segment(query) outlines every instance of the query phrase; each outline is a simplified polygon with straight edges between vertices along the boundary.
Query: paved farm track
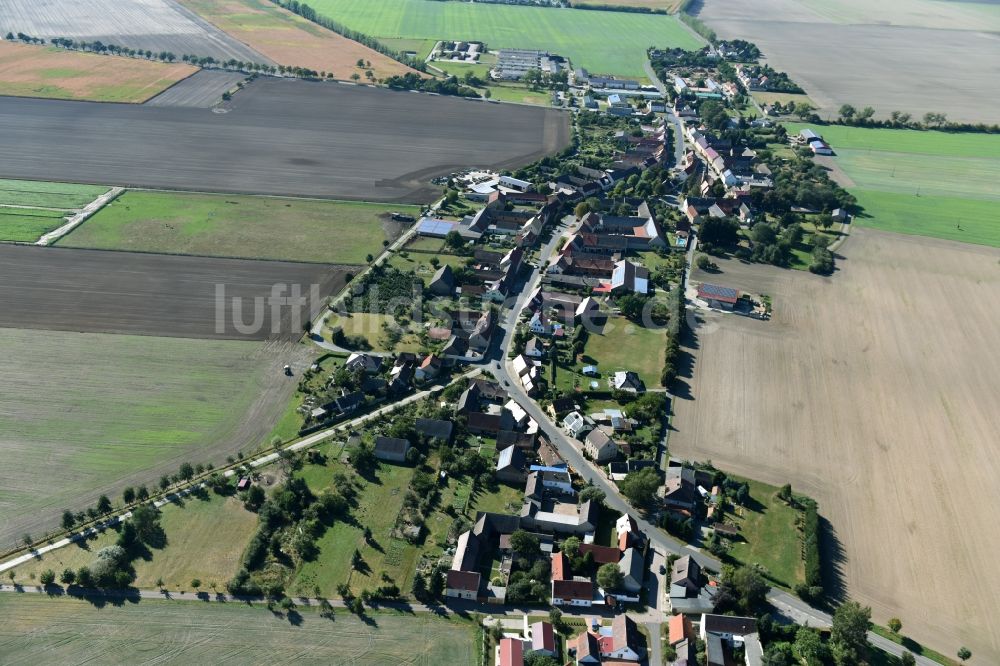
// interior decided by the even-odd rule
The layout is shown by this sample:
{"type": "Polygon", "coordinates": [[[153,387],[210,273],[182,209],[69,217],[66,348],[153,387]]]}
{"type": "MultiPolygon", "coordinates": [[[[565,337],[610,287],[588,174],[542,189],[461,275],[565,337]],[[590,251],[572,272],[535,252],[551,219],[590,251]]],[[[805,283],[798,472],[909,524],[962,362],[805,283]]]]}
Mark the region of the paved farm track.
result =
{"type": "Polygon", "coordinates": [[[236,84],[246,78],[245,74],[218,70],[201,70],[191,76],[175,84],[155,97],[145,103],[151,106],[204,108],[210,108],[220,102],[223,94],[236,86],[236,84]]]}
{"type": "Polygon", "coordinates": [[[569,139],[568,117],[559,111],[331,83],[260,79],[236,95],[225,114],[203,109],[150,107],[0,97],[0,176],[210,191],[281,194],[388,201],[426,201],[440,189],[427,186],[429,177],[468,165],[499,166],[522,164],[564,147],[569,139]]]}
{"type": "MultiPolygon", "coordinates": [[[[252,299],[271,297],[273,285],[299,285],[303,296],[308,296],[311,284],[319,285],[320,302],[311,301],[297,318],[303,323],[322,306],[322,300],[343,285],[344,269],[329,265],[182,256],[5,245],[0,247],[0,327],[199,338],[256,340],[271,339],[296,340],[302,333],[290,306],[280,305],[276,321],[269,301],[260,308],[263,316],[259,328],[243,335],[234,324],[234,297],[242,298],[242,321],[248,326],[254,321],[252,299]],[[222,327],[217,326],[217,285],[224,286],[224,309],[221,317],[222,327]]],[[[289,296],[290,287],[276,296],[289,296]]]]}
{"type": "Polygon", "coordinates": [[[23,32],[29,35],[48,39],[59,37],[91,42],[95,41],[157,52],[165,51],[172,52],[179,58],[184,54],[213,57],[221,61],[232,59],[271,64],[270,60],[215,27],[189,10],[170,0],[0,0],[0,34],[23,32]]]}

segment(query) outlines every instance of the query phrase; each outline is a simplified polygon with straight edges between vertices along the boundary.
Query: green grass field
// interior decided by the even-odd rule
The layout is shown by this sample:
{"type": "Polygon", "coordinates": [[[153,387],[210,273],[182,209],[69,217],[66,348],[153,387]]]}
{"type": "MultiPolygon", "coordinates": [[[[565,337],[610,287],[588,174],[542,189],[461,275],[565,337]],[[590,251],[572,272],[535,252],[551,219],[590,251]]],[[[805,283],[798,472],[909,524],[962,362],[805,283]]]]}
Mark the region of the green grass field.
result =
{"type": "MultiPolygon", "coordinates": [[[[386,572],[405,593],[409,591],[419,551],[417,547],[392,537],[391,533],[414,472],[414,467],[380,463],[373,482],[356,477],[362,485],[357,500],[359,505],[351,512],[357,522],[337,522],[318,539],[319,555],[315,560],[303,564],[289,587],[290,594],[311,594],[316,585],[326,594],[335,596],[337,584],[348,582],[356,592],[366,589],[373,589],[383,584],[381,575],[386,572]],[[351,571],[351,559],[355,549],[359,550],[370,571],[366,573],[351,571]],[[366,544],[363,527],[370,528],[377,547],[366,544]]],[[[347,469],[338,460],[339,456],[331,454],[327,465],[306,465],[300,474],[316,493],[330,487],[332,472],[338,468],[347,469]]]]}
{"type": "Polygon", "coordinates": [[[61,183],[0,179],[0,241],[17,242],[35,242],[43,235],[61,226],[65,217],[75,210],[83,207],[107,191],[108,187],[61,183]]]}
{"type": "MultiPolygon", "coordinates": [[[[257,528],[257,515],[246,511],[238,499],[209,494],[204,499],[187,498],[176,504],[170,504],[162,508],[161,523],[168,540],[164,548],[151,550],[151,559],[133,561],[136,573],[135,587],[142,589],[155,589],[158,580],[162,578],[165,589],[176,591],[194,591],[190,584],[193,579],[199,579],[204,590],[211,591],[212,582],[220,592],[237,571],[242,550],[257,528]]],[[[100,548],[116,543],[118,532],[108,530],[85,542],[61,548],[16,568],[17,583],[29,585],[37,581],[43,571],[50,569],[58,573],[67,568],[76,569],[91,564],[100,548]]]]}
{"type": "Polygon", "coordinates": [[[592,72],[644,78],[645,51],[649,46],[698,48],[703,44],[671,16],[602,11],[563,9],[417,0],[314,0],[309,4],[320,13],[348,27],[379,38],[476,40],[485,42],[488,49],[511,48],[542,49],[570,58],[573,66],[586,68],[592,72]]]}
{"type": "Polygon", "coordinates": [[[743,516],[727,515],[727,521],[731,519],[740,527],[741,540],[736,541],[727,555],[741,564],[757,563],[765,567],[770,577],[787,588],[792,588],[795,584],[804,580],[804,566],[801,554],[801,542],[796,525],[797,512],[776,497],[779,488],[759,482],[729,475],[736,480],[749,482],[752,509],[743,509],[743,516]]]}
{"type": "Polygon", "coordinates": [[[63,212],[44,209],[32,209],[4,208],[0,207],[0,241],[32,243],[36,241],[43,235],[61,226],[65,220],[63,212]]]}
{"type": "Polygon", "coordinates": [[[172,601],[143,601],[138,604],[108,605],[99,608],[87,601],[72,599],[52,599],[39,595],[4,594],[0,596],[0,611],[5,619],[0,625],[0,653],[8,664],[61,663],[285,663],[290,661],[357,665],[410,664],[415,666],[468,665],[475,662],[474,624],[461,620],[375,612],[368,623],[340,610],[333,620],[323,619],[312,609],[300,606],[293,614],[272,613],[260,605],[172,601]]]}
{"type": "Polygon", "coordinates": [[[393,38],[381,38],[378,40],[388,47],[400,53],[411,52],[416,53],[416,57],[423,61],[431,52],[437,42],[437,39],[415,39],[393,38]]]}
{"type": "Polygon", "coordinates": [[[185,457],[193,463],[218,461],[243,443],[255,447],[261,442],[250,435],[284,405],[270,405],[270,377],[279,371],[284,351],[266,349],[262,343],[0,329],[1,370],[6,386],[0,394],[0,450],[5,464],[0,471],[0,513],[5,517],[0,532],[0,545],[15,541],[29,525],[36,534],[41,520],[55,522],[63,508],[86,509],[102,491],[114,496],[123,482],[154,482],[160,477],[151,471],[165,464],[172,473],[185,457]]]}
{"type": "MultiPolygon", "coordinates": [[[[952,240],[1000,247],[1000,225],[994,211],[1000,199],[995,183],[1000,179],[1000,136],[981,134],[958,134],[925,131],[860,128],[840,126],[814,127],[831,144],[837,154],[834,161],[856,185],[848,188],[857,198],[864,211],[856,222],[861,225],[893,232],[932,236],[952,240]]],[[[788,132],[796,132],[809,125],[788,123],[788,132]]]]}
{"type": "Polygon", "coordinates": [[[557,372],[557,387],[565,391],[570,391],[577,387],[588,389],[594,378],[582,375],[582,368],[595,362],[600,373],[600,391],[608,390],[608,381],[616,371],[627,370],[636,372],[648,388],[658,387],[665,359],[666,328],[648,329],[634,325],[623,317],[611,317],[601,333],[591,332],[585,345],[584,354],[586,361],[575,363],[571,370],[560,366],[557,372]]]}
{"type": "Polygon", "coordinates": [[[395,212],[417,215],[420,208],[412,206],[254,196],[128,191],[60,241],[63,246],[205,255],[361,264],[368,253],[377,254],[388,237],[386,232],[400,227],[388,219],[388,213],[395,212]]]}

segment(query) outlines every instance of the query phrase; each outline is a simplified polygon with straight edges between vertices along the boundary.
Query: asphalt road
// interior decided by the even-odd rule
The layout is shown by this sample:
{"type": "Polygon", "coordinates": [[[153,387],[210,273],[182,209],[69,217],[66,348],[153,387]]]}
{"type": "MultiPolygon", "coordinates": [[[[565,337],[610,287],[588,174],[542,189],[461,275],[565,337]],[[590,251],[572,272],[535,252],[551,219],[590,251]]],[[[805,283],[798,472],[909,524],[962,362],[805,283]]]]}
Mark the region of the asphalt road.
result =
{"type": "Polygon", "coordinates": [[[325,298],[342,287],[347,269],[331,265],[150,254],[1,244],[0,249],[0,327],[201,338],[256,340],[273,339],[297,340],[305,323],[325,304],[325,298]],[[307,301],[296,305],[276,300],[291,296],[293,285],[307,301]],[[309,299],[312,285],[317,285],[317,298],[309,299]]]}
{"type": "Polygon", "coordinates": [[[205,109],[0,97],[0,177],[188,190],[274,194],[387,201],[427,202],[440,191],[428,179],[470,165],[499,168],[523,164],[564,147],[569,141],[568,115],[562,111],[328,82],[262,78],[250,84],[219,108],[205,109]]]}

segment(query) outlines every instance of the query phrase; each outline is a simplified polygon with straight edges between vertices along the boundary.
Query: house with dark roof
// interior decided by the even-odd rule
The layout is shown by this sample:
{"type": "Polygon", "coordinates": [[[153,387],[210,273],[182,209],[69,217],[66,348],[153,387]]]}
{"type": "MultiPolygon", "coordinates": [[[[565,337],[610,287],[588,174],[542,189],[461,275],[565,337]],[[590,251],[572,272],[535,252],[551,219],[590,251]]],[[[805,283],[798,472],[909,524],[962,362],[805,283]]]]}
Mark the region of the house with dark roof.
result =
{"type": "Polygon", "coordinates": [[[363,353],[352,353],[348,358],[344,367],[350,371],[362,371],[368,374],[374,374],[380,370],[382,363],[381,357],[371,355],[363,353]]]}
{"type": "Polygon", "coordinates": [[[449,264],[444,264],[435,273],[428,286],[428,290],[433,293],[440,296],[450,296],[454,294],[455,282],[453,271],[449,264]]]}
{"type": "Polygon", "coordinates": [[[691,555],[686,555],[676,560],[671,568],[670,593],[670,598],[696,596],[701,588],[701,567],[691,555]]]}
{"type": "Polygon", "coordinates": [[[609,637],[602,636],[599,642],[602,657],[606,660],[640,661],[646,652],[643,644],[643,640],[634,621],[623,613],[614,617],[609,637]]]}
{"type": "Polygon", "coordinates": [[[409,441],[405,439],[392,437],[378,436],[375,441],[374,454],[376,458],[387,461],[401,463],[406,461],[406,454],[411,446],[409,441]]]}
{"type": "Polygon", "coordinates": [[[569,580],[559,580],[553,579],[551,583],[551,603],[556,606],[563,605],[582,607],[591,607],[593,600],[593,582],[588,578],[576,577],[569,580]]]}
{"type": "Polygon", "coordinates": [[[664,505],[668,508],[692,510],[694,508],[698,500],[699,495],[693,482],[687,478],[682,476],[668,476],[663,487],[663,499],[664,505]]]}
{"type": "Polygon", "coordinates": [[[364,403],[365,397],[363,393],[359,391],[356,391],[346,394],[336,399],[326,407],[329,412],[335,413],[341,416],[345,416],[354,412],[364,403]]]}
{"type": "Polygon", "coordinates": [[[483,313],[473,329],[469,337],[468,342],[470,348],[478,352],[483,352],[489,348],[496,322],[496,315],[492,309],[483,313]]]}
{"type": "Polygon", "coordinates": [[[563,416],[576,409],[575,400],[571,397],[565,396],[553,399],[547,410],[547,411],[553,419],[558,419],[563,416]]]}
{"type": "Polygon", "coordinates": [[[632,393],[642,393],[646,390],[644,384],[636,372],[630,371],[616,371],[612,379],[612,387],[616,390],[626,391],[632,393]]]}
{"type": "Polygon", "coordinates": [[[515,446],[510,446],[500,451],[496,465],[495,475],[498,480],[507,483],[515,484],[524,483],[526,476],[526,459],[522,450],[515,446]]]}
{"type": "Polygon", "coordinates": [[[443,366],[441,358],[434,354],[428,354],[423,360],[419,366],[415,369],[415,377],[419,380],[427,380],[435,378],[440,372],[443,366]]]}
{"type": "Polygon", "coordinates": [[[604,426],[599,426],[588,433],[584,440],[583,450],[591,459],[600,464],[604,463],[616,457],[618,453],[618,446],[604,426]]]}
{"type": "Polygon", "coordinates": [[[496,437],[502,430],[510,430],[514,428],[515,424],[513,417],[509,411],[505,409],[499,414],[493,414],[481,412],[472,412],[467,415],[467,426],[468,430],[471,434],[484,435],[496,437]]]}
{"type": "Polygon", "coordinates": [[[417,418],[414,423],[414,429],[422,435],[432,440],[444,442],[450,441],[453,433],[454,426],[453,422],[444,420],[437,419],[417,418]]]}
{"type": "Polygon", "coordinates": [[[534,449],[536,440],[536,434],[532,433],[524,433],[508,430],[498,432],[497,439],[497,450],[501,451],[509,447],[516,447],[524,451],[529,451],[534,449]]]}
{"type": "Polygon", "coordinates": [[[710,614],[702,614],[699,632],[701,639],[707,641],[709,635],[718,635],[722,640],[732,643],[743,643],[745,637],[750,634],[757,633],[756,618],[710,614]]]}

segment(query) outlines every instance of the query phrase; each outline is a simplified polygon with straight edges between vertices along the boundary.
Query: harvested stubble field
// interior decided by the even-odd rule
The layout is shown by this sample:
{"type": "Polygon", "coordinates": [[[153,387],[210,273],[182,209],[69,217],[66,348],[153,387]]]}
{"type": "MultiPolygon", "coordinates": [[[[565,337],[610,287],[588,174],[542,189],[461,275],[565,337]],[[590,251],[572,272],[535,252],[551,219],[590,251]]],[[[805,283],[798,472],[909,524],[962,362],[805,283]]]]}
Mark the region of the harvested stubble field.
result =
{"type": "Polygon", "coordinates": [[[0,328],[0,355],[5,386],[0,395],[0,450],[5,463],[0,471],[0,545],[8,547],[26,531],[38,535],[55,527],[63,509],[84,510],[103,492],[115,498],[124,486],[142,483],[154,485],[162,473],[174,473],[181,462],[218,464],[229,454],[257,449],[276,423],[295,388],[295,379],[285,377],[281,370],[286,362],[301,370],[311,356],[305,347],[288,344],[32,331],[0,328]]]}
{"type": "Polygon", "coordinates": [[[277,63],[308,68],[320,72],[332,73],[335,78],[346,80],[355,72],[364,77],[364,71],[369,68],[378,79],[413,71],[408,67],[360,43],[351,40],[296,15],[266,0],[178,0],[181,4],[192,10],[235,39],[248,45],[277,63]],[[355,63],[360,59],[371,63],[371,67],[358,68],[355,63]]]}
{"type": "Polygon", "coordinates": [[[42,3],[37,0],[0,0],[0,34],[23,32],[31,36],[49,39],[57,37],[90,42],[96,41],[155,52],[172,52],[179,58],[184,54],[213,57],[220,62],[231,59],[267,63],[267,59],[239,41],[230,37],[172,0],[50,0],[42,3]]]}
{"type": "Polygon", "coordinates": [[[231,662],[261,664],[306,663],[356,664],[360,665],[411,664],[415,666],[466,665],[475,662],[474,624],[460,620],[385,613],[372,614],[370,623],[341,610],[333,620],[321,619],[314,610],[301,607],[293,614],[272,613],[261,606],[159,600],[97,607],[88,601],[73,599],[49,599],[39,595],[1,594],[0,608],[5,620],[0,626],[0,650],[9,664],[66,663],[210,663],[231,662]]]}
{"type": "Polygon", "coordinates": [[[723,38],[741,38],[756,42],[774,68],[786,71],[808,92],[823,117],[835,117],[841,104],[850,103],[857,107],[872,106],[883,116],[896,109],[920,116],[927,112],[945,112],[951,120],[996,123],[1000,89],[981,83],[996,78],[994,63],[1000,62],[1000,42],[994,32],[1000,28],[1000,10],[992,3],[952,2],[930,2],[926,0],[894,0],[872,3],[861,0],[761,0],[750,4],[741,0],[702,0],[699,16],[723,38]]]}
{"type": "Polygon", "coordinates": [[[994,449],[1000,426],[1000,356],[993,350],[1000,333],[999,250],[858,228],[842,247],[836,275],[828,278],[723,260],[719,276],[696,273],[695,278],[773,296],[775,315],[767,323],[733,315],[703,314],[694,334],[694,379],[678,390],[671,454],[713,461],[720,468],[777,485],[790,482],[794,489],[815,497],[836,538],[827,548],[833,561],[833,584],[841,580],[850,597],[872,606],[876,622],[899,616],[908,634],[947,654],[964,643],[988,663],[1000,659],[1000,634],[993,619],[1000,616],[1000,572],[994,567],[1000,532],[988,528],[1000,506],[995,484],[1000,468],[994,449]]]}
{"type": "Polygon", "coordinates": [[[0,95],[5,95],[91,101],[139,103],[146,101],[174,84],[198,71],[197,67],[180,63],[170,64],[125,57],[71,51],[54,47],[36,46],[0,41],[0,95]]]}
{"type": "Polygon", "coordinates": [[[0,176],[44,180],[74,180],[159,188],[389,201],[424,202],[441,193],[427,182],[432,177],[474,164],[496,168],[515,167],[561,149],[569,142],[569,120],[564,112],[333,83],[261,79],[241,90],[227,106],[228,113],[212,113],[202,109],[100,104],[0,97],[0,176]]]}
{"type": "Polygon", "coordinates": [[[419,207],[311,199],[141,191],[128,191],[60,241],[60,246],[136,251],[350,264],[363,264],[368,253],[377,254],[382,250],[382,242],[397,238],[402,225],[391,220],[391,213],[419,216],[419,207]]]}
{"type": "MultiPolygon", "coordinates": [[[[842,184],[856,196],[864,211],[855,221],[859,224],[889,231],[922,235],[1000,247],[1000,227],[995,212],[1000,196],[995,185],[1000,178],[1000,135],[962,134],[927,131],[863,128],[840,126],[811,126],[834,145],[836,156],[816,158],[819,163],[842,171],[848,177],[842,184]]],[[[789,132],[797,132],[808,125],[795,123],[787,125],[789,132]]]]}
{"type": "Polygon", "coordinates": [[[650,46],[697,49],[704,43],[672,16],[610,11],[522,7],[497,4],[438,2],[431,0],[311,0],[310,4],[318,12],[348,27],[378,38],[466,40],[484,41],[490,49],[517,48],[546,50],[571,59],[573,66],[586,68],[594,73],[605,73],[644,78],[645,50],[650,46]],[[628,35],[628,39],[613,39],[614,35],[628,35]]]}
{"type": "Polygon", "coordinates": [[[0,246],[0,327],[184,337],[253,340],[275,339],[296,340],[302,335],[302,323],[310,320],[324,304],[323,300],[343,286],[346,269],[330,265],[181,256],[30,246],[0,246]],[[296,285],[307,302],[289,305],[269,299],[291,296],[296,285]],[[318,285],[318,298],[311,298],[311,285],[318,285]]]}

